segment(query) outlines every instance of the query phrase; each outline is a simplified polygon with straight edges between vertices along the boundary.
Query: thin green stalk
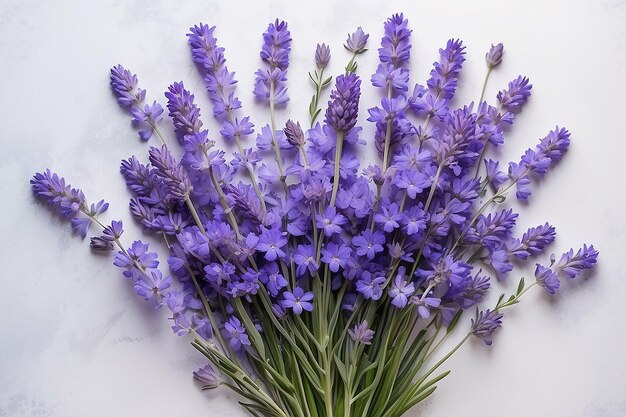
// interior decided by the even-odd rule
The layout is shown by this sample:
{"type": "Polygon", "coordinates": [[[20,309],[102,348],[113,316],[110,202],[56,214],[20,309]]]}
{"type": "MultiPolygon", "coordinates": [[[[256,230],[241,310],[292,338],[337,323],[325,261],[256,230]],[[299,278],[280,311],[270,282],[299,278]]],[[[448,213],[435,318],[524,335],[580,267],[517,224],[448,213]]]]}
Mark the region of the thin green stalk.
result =
{"type": "Polygon", "coordinates": [[[488,66],[488,70],[485,77],[481,92],[478,102],[479,105],[483,100],[486,89],[486,88],[490,74],[491,74],[492,68],[491,66],[488,66]]]}
{"type": "Polygon", "coordinates": [[[192,202],[188,196],[185,197],[185,202],[196,224],[202,233],[202,234],[206,234],[206,231],[192,202]]]}
{"type": "Polygon", "coordinates": [[[275,108],[275,85],[273,79],[270,83],[270,96],[269,100],[270,110],[271,127],[272,133],[273,145],[275,152],[275,158],[278,165],[280,177],[280,181],[282,182],[285,193],[285,199],[288,195],[288,188],[286,183],[286,179],[282,163],[282,159],[281,154],[276,135],[275,108]]]}
{"type": "Polygon", "coordinates": [[[337,134],[337,139],[335,157],[334,169],[333,186],[330,203],[331,207],[335,205],[336,198],[339,186],[340,172],[340,164],[342,153],[343,144],[344,138],[344,132],[340,130],[337,134]]]}

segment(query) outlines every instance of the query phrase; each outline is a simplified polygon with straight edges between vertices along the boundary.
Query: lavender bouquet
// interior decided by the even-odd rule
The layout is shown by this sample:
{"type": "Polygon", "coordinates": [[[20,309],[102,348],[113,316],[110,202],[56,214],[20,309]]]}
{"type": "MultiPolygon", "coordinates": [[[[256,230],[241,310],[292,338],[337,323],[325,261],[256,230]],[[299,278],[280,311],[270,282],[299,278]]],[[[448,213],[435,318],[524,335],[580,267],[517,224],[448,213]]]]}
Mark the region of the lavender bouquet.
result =
{"type": "Polygon", "coordinates": [[[257,102],[269,108],[270,124],[255,126],[237,98],[235,73],[228,70],[223,48],[218,45],[214,28],[200,23],[187,34],[192,57],[205,83],[215,118],[223,124],[219,133],[205,130],[193,94],[180,82],[173,83],[164,95],[176,137],[168,138],[159,128],[165,108],[147,100],[135,74],[120,65],[111,68],[111,88],[120,106],[129,112],[141,139],[163,142],[149,149],[147,165],[134,156],[121,162],[121,172],[131,193],[130,208],[133,219],[143,225],[153,243],[123,241],[123,221],[101,222],[100,217],[109,207],[104,201],[89,205],[84,194],[47,169],[30,180],[35,194],[71,223],[74,230],[85,239],[93,222],[102,230],[90,240],[94,251],[116,251],[113,261],[138,294],[156,307],[170,310],[173,333],[193,336],[192,344],[209,363],[193,374],[205,390],[224,385],[240,395],[240,404],[254,416],[291,417],[398,417],[432,394],[449,371],[439,369],[471,336],[490,344],[494,333],[501,325],[504,312],[535,286],[555,295],[563,277],[574,279],[595,264],[598,254],[592,245],[538,261],[532,283],[522,278],[512,295],[502,294],[491,309],[478,308],[494,280],[504,280],[522,263],[541,258],[555,238],[555,228],[548,223],[527,229],[520,237],[514,229],[518,214],[504,205],[508,197],[529,201],[532,181],[543,178],[568,150],[571,134],[558,126],[508,167],[489,157],[501,145],[517,114],[530,97],[532,85],[520,75],[499,92],[493,106],[483,99],[490,72],[502,61],[503,44],[492,46],[486,55],[487,71],[479,102],[459,107],[453,101],[465,56],[463,42],[451,38],[441,50],[425,85],[409,85],[410,29],[402,13],[387,19],[378,54],[380,62],[370,84],[381,91],[381,105],[368,110],[368,121],[375,125],[374,138],[365,138],[357,122],[362,81],[357,74],[357,60],[365,53],[369,36],[359,27],[344,43],[350,55],[344,73],[334,78],[325,73],[332,54],[326,44],[316,46],[316,68],[309,74],[314,88],[307,121],[288,121],[284,110],[289,102],[287,83],[291,37],[287,23],[276,19],[265,31],[254,89],[257,102]],[[358,158],[359,146],[375,146],[381,162],[364,166],[358,158]],[[164,244],[169,251],[166,268],[161,265],[150,245],[164,244]],[[451,336],[459,341],[451,351],[442,353],[443,342],[451,336]],[[231,162],[216,141],[235,149],[231,162]],[[334,82],[327,106],[322,106],[328,87],[334,82]],[[454,330],[467,321],[468,330],[454,330]]]}

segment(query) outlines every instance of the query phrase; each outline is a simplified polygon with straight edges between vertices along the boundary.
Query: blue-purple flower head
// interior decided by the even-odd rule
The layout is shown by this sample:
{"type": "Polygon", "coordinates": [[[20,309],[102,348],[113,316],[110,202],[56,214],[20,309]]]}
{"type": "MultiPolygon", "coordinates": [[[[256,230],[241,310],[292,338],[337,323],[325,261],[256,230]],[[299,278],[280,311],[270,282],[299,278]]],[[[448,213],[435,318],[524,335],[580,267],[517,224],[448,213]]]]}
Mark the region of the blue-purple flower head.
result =
{"type": "Polygon", "coordinates": [[[144,104],[146,90],[138,88],[138,81],[137,76],[121,65],[117,65],[110,69],[110,86],[120,106],[128,110],[132,117],[133,124],[139,128],[139,135],[142,140],[149,140],[156,128],[156,124],[160,121],[163,110],[162,106],[155,101],[151,104],[144,104]]]}
{"type": "Polygon", "coordinates": [[[527,101],[531,94],[532,84],[529,83],[529,79],[520,75],[508,84],[508,88],[500,91],[497,96],[497,99],[503,109],[510,111],[514,111],[520,109],[527,101]]]}
{"type": "Polygon", "coordinates": [[[381,42],[381,48],[378,49],[379,54],[379,58],[382,63],[388,63],[397,68],[401,66],[409,60],[411,47],[410,40],[411,31],[408,27],[408,20],[401,14],[395,14],[386,21],[384,25],[384,36],[381,42]]]}
{"type": "Polygon", "coordinates": [[[331,56],[330,47],[324,43],[317,45],[315,55],[315,59],[316,65],[318,69],[325,69],[328,64],[330,60],[331,56]]]}
{"type": "Polygon", "coordinates": [[[287,291],[283,294],[283,299],[281,302],[282,307],[285,309],[292,309],[294,314],[299,315],[304,311],[313,311],[313,303],[311,302],[313,299],[313,292],[306,292],[300,287],[296,287],[293,292],[287,291]]]}
{"type": "Polygon", "coordinates": [[[434,93],[437,98],[448,99],[452,98],[456,91],[457,83],[457,79],[461,71],[465,58],[465,48],[461,40],[449,39],[445,48],[439,50],[440,59],[432,65],[435,67],[431,70],[430,77],[427,82],[429,89],[434,93]]]}
{"type": "Polygon", "coordinates": [[[30,182],[36,196],[58,210],[60,214],[68,218],[74,217],[85,205],[85,197],[83,193],[80,189],[73,188],[68,184],[66,185],[65,179],[47,169],[44,173],[36,173],[30,182]]]}
{"type": "Polygon", "coordinates": [[[213,72],[225,63],[225,59],[223,54],[224,48],[217,46],[217,40],[213,34],[215,30],[215,26],[210,27],[202,22],[188,29],[191,31],[187,34],[192,53],[192,57],[194,61],[208,71],[213,72]]]}
{"type": "Polygon", "coordinates": [[[132,72],[121,65],[118,65],[111,68],[110,73],[110,86],[120,106],[126,108],[141,104],[145,100],[146,90],[138,88],[138,80],[137,75],[132,73],[132,72]]]}
{"type": "Polygon", "coordinates": [[[370,345],[374,335],[374,331],[370,329],[367,320],[365,320],[359,324],[357,324],[352,328],[348,330],[348,332],[352,340],[356,343],[360,343],[364,345],[370,345]]]}
{"type": "Polygon", "coordinates": [[[365,48],[370,34],[365,34],[361,27],[358,27],[354,33],[348,35],[348,37],[344,46],[346,49],[355,54],[359,54],[364,52],[368,49],[365,48]]]}
{"type": "Polygon", "coordinates": [[[351,130],[355,125],[357,120],[359,105],[361,80],[355,74],[341,75],[336,78],[335,90],[332,91],[326,112],[325,123],[334,128],[337,132],[341,132],[345,133],[351,130]]]}
{"type": "Polygon", "coordinates": [[[496,66],[501,63],[504,51],[504,47],[502,43],[498,43],[496,46],[492,44],[490,49],[486,54],[485,59],[487,64],[490,69],[496,66]]]}
{"type": "Polygon", "coordinates": [[[488,308],[486,311],[476,312],[476,318],[471,320],[472,321],[471,334],[483,340],[486,345],[492,345],[492,336],[495,331],[501,327],[503,315],[496,311],[490,311],[488,308]]]}
{"type": "Polygon", "coordinates": [[[270,23],[267,30],[263,35],[263,41],[264,41],[260,55],[261,59],[265,62],[272,68],[278,68],[282,70],[286,70],[289,64],[289,53],[291,49],[291,38],[287,23],[276,19],[275,23],[270,23]]]}
{"type": "Polygon", "coordinates": [[[287,140],[292,146],[299,147],[303,147],[305,143],[304,133],[301,127],[299,122],[294,122],[291,120],[287,120],[284,130],[284,133],[287,140]]]}

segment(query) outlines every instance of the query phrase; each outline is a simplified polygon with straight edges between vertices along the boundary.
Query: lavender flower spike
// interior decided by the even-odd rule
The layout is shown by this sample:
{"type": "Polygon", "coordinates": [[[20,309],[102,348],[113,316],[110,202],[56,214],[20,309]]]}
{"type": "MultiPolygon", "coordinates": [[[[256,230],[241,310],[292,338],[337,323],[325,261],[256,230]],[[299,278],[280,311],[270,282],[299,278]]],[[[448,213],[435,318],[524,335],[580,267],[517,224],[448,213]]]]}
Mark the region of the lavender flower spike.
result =
{"type": "Polygon", "coordinates": [[[166,143],[163,137],[156,127],[157,123],[162,119],[163,107],[155,101],[151,104],[143,104],[146,96],[146,90],[138,88],[138,81],[137,76],[126,69],[121,65],[117,65],[110,69],[110,85],[112,90],[115,95],[119,105],[123,108],[127,109],[132,116],[132,120],[133,124],[139,127],[139,135],[141,139],[145,141],[149,140],[155,131],[163,143],[166,143]]]}
{"type": "Polygon", "coordinates": [[[358,114],[361,80],[354,74],[341,75],[336,78],[336,83],[335,90],[332,91],[326,112],[325,123],[332,127],[338,132],[346,133],[354,127],[356,123],[358,114]]]}
{"type": "Polygon", "coordinates": [[[519,76],[508,84],[508,88],[500,91],[497,96],[498,101],[504,110],[513,111],[520,109],[527,101],[531,94],[532,84],[529,84],[529,78],[520,76],[519,76]]]}
{"type": "Polygon", "coordinates": [[[360,54],[366,51],[365,47],[370,34],[365,34],[361,27],[358,27],[354,33],[348,35],[348,37],[344,46],[345,48],[354,54],[360,54]]]}
{"type": "Polygon", "coordinates": [[[492,344],[491,337],[496,330],[501,327],[503,315],[496,311],[490,311],[488,308],[486,311],[476,312],[476,318],[471,320],[472,322],[471,334],[483,340],[487,346],[492,344]]]}
{"type": "Polygon", "coordinates": [[[270,68],[265,70],[259,69],[256,73],[256,78],[253,93],[259,100],[270,103],[277,104],[285,104],[289,99],[285,85],[287,69],[289,64],[289,54],[291,50],[291,38],[287,23],[276,19],[275,23],[270,23],[267,30],[263,35],[263,43],[260,55],[261,58],[270,68]]]}
{"type": "Polygon", "coordinates": [[[315,59],[317,67],[319,70],[326,68],[329,62],[331,57],[330,52],[330,47],[323,43],[317,45],[315,55],[315,59]]]}

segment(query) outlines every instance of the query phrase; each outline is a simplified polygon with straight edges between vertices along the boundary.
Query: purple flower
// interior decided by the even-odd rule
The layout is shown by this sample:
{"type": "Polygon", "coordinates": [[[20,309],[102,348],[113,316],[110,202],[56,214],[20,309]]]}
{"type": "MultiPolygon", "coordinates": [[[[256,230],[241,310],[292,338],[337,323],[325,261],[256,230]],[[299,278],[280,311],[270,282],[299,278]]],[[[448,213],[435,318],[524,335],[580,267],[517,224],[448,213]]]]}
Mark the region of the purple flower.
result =
{"type": "Polygon", "coordinates": [[[278,265],[274,262],[268,264],[260,270],[260,274],[259,278],[262,283],[267,287],[268,291],[272,296],[276,297],[282,289],[286,287],[288,283],[285,277],[281,274],[280,274],[278,265]]]}
{"type": "Polygon", "coordinates": [[[224,49],[217,46],[217,40],[214,36],[215,26],[211,27],[205,24],[201,23],[190,28],[190,33],[186,34],[192,51],[192,57],[194,61],[208,71],[213,72],[226,62],[223,55],[224,49]]]}
{"type": "Polygon", "coordinates": [[[102,236],[103,239],[112,242],[118,240],[122,236],[123,232],[123,225],[122,221],[112,221],[111,225],[104,228],[102,236]]]}
{"type": "Polygon", "coordinates": [[[311,245],[299,245],[296,249],[294,256],[294,261],[297,265],[296,274],[299,278],[305,275],[307,271],[313,276],[319,268],[319,266],[315,258],[315,248],[311,245]]]}
{"type": "Polygon", "coordinates": [[[193,372],[194,379],[198,381],[202,386],[202,390],[207,390],[214,389],[220,386],[222,382],[222,380],[216,371],[212,367],[212,366],[208,364],[203,367],[193,372]]]}
{"type": "Polygon", "coordinates": [[[289,62],[289,56],[291,41],[290,33],[286,22],[277,20],[273,23],[270,23],[267,30],[263,35],[263,41],[264,41],[260,55],[261,59],[272,68],[279,68],[283,70],[287,69],[289,62]]]}
{"type": "Polygon", "coordinates": [[[323,43],[321,44],[317,44],[315,55],[315,61],[318,69],[325,69],[328,64],[330,60],[331,56],[330,51],[330,47],[323,43]]]}
{"type": "Polygon", "coordinates": [[[145,141],[150,139],[156,128],[156,124],[160,121],[163,110],[162,106],[155,101],[151,104],[145,104],[143,108],[139,107],[134,107],[130,109],[133,123],[139,127],[140,129],[138,133],[141,139],[145,141]]]}
{"type": "Polygon", "coordinates": [[[593,245],[587,246],[586,244],[575,253],[573,249],[571,249],[563,254],[556,266],[557,271],[562,272],[570,278],[575,278],[584,270],[593,268],[594,265],[597,261],[598,252],[594,249],[593,245]]]}
{"type": "Polygon", "coordinates": [[[434,297],[424,297],[412,296],[409,302],[412,304],[417,306],[419,316],[423,318],[430,318],[430,309],[439,307],[441,303],[441,299],[434,297]]]}
{"type": "Polygon", "coordinates": [[[461,40],[449,39],[445,48],[439,50],[440,60],[434,63],[434,67],[427,82],[429,89],[434,93],[435,97],[440,98],[449,99],[453,97],[456,91],[457,82],[457,78],[462,68],[462,65],[465,60],[464,53],[464,47],[461,40]]]}
{"type": "Polygon", "coordinates": [[[378,231],[372,231],[369,229],[366,230],[352,239],[352,243],[356,250],[356,254],[360,256],[366,256],[369,260],[373,260],[377,253],[383,252],[383,245],[385,242],[385,238],[384,234],[378,231]]]}
{"type": "Polygon", "coordinates": [[[65,183],[65,179],[47,169],[44,173],[36,173],[30,182],[36,196],[57,210],[62,215],[67,218],[72,218],[76,216],[81,209],[85,209],[85,196],[81,190],[73,188],[65,183]]]}
{"type": "Polygon", "coordinates": [[[259,241],[256,248],[261,252],[265,252],[264,258],[268,261],[273,261],[279,258],[284,258],[287,254],[281,249],[286,246],[288,241],[287,238],[279,228],[272,228],[268,229],[262,226],[262,232],[259,237],[259,241]]]}
{"type": "Polygon", "coordinates": [[[381,208],[381,212],[377,213],[374,217],[374,221],[378,224],[382,226],[385,232],[389,233],[396,229],[400,227],[399,221],[402,221],[403,217],[399,212],[398,206],[394,203],[388,205],[383,205],[381,208]]]}
{"type": "Polygon", "coordinates": [[[231,141],[236,139],[240,139],[253,133],[254,129],[253,130],[254,125],[249,121],[251,117],[245,117],[240,120],[236,118],[232,121],[225,121],[223,125],[223,129],[219,131],[226,140],[231,141]]]}
{"type": "Polygon", "coordinates": [[[268,65],[269,69],[264,71],[260,69],[255,73],[256,77],[253,93],[260,100],[269,103],[282,104],[286,103],[289,99],[286,93],[288,89],[285,87],[286,77],[286,72],[289,62],[289,57],[291,41],[290,33],[286,22],[277,20],[273,23],[270,23],[267,30],[263,35],[263,45],[260,54],[261,59],[268,65]]]}
{"type": "Polygon", "coordinates": [[[540,142],[537,146],[538,150],[552,161],[559,161],[567,150],[570,143],[570,133],[564,128],[560,128],[557,126],[555,130],[550,131],[547,136],[540,140],[540,142]]]}
{"type": "Polygon", "coordinates": [[[352,129],[355,125],[357,120],[360,95],[360,86],[361,82],[358,76],[354,74],[341,75],[336,78],[335,90],[331,91],[330,100],[326,111],[325,120],[326,124],[333,127],[336,131],[345,133],[352,129]]]}
{"type": "Polygon", "coordinates": [[[429,261],[429,269],[420,269],[416,271],[416,275],[426,280],[431,285],[434,287],[440,284],[449,282],[455,285],[465,282],[469,275],[471,270],[471,266],[459,260],[454,260],[453,255],[447,255],[449,256],[441,257],[438,261],[429,261]]]}
{"type": "Polygon", "coordinates": [[[365,47],[370,34],[365,34],[361,27],[358,27],[354,33],[348,35],[348,37],[344,46],[345,48],[354,54],[358,54],[362,53],[366,51],[365,47]]]}
{"type": "Polygon", "coordinates": [[[245,329],[239,320],[235,316],[231,316],[229,320],[224,323],[224,329],[225,335],[229,341],[231,348],[236,352],[240,351],[243,346],[250,346],[251,344],[248,336],[245,329]]]}
{"type": "Polygon", "coordinates": [[[488,308],[486,311],[476,312],[476,318],[471,320],[472,322],[471,334],[483,340],[487,346],[492,344],[491,337],[496,330],[501,327],[502,323],[501,319],[504,316],[497,311],[490,311],[488,308]]]}
{"type": "Polygon", "coordinates": [[[114,248],[112,243],[106,240],[101,237],[92,237],[90,240],[90,247],[95,250],[104,251],[113,250],[114,248]]]}
{"type": "Polygon", "coordinates": [[[182,200],[186,199],[191,194],[192,188],[190,180],[180,163],[176,161],[166,146],[164,145],[160,148],[151,147],[149,151],[151,164],[155,167],[157,176],[164,182],[172,196],[182,200]]]}
{"type": "Polygon", "coordinates": [[[158,269],[152,269],[147,273],[138,275],[133,288],[138,295],[142,296],[146,300],[151,300],[156,298],[159,302],[164,296],[164,290],[168,289],[171,285],[171,277],[164,277],[158,269]]]}
{"type": "Polygon", "coordinates": [[[377,69],[375,74],[373,74],[371,79],[372,85],[382,88],[386,88],[391,87],[398,91],[408,91],[409,74],[408,70],[404,68],[396,68],[389,64],[380,64],[377,69]]]}
{"type": "Polygon", "coordinates": [[[498,43],[496,46],[492,45],[488,52],[486,53],[485,58],[487,65],[491,68],[495,67],[502,61],[502,57],[504,52],[504,47],[502,43],[498,43]]]}
{"type": "Polygon", "coordinates": [[[122,107],[129,109],[133,107],[138,106],[145,100],[146,91],[138,88],[138,81],[137,76],[130,71],[126,69],[121,65],[118,65],[111,68],[110,73],[110,85],[112,90],[115,95],[119,105],[122,107]]]}
{"type": "Polygon", "coordinates": [[[417,170],[404,170],[396,177],[395,184],[398,188],[406,190],[407,196],[413,200],[417,198],[417,195],[421,193],[432,184],[429,176],[417,170]]]}
{"type": "Polygon", "coordinates": [[[350,248],[343,244],[339,245],[333,242],[330,242],[321,249],[321,262],[327,264],[329,268],[332,272],[338,272],[339,268],[345,268],[347,259],[350,257],[351,252],[350,248]]]}
{"type": "Polygon", "coordinates": [[[422,232],[426,229],[426,222],[427,216],[423,209],[419,206],[412,206],[405,214],[402,220],[402,225],[403,223],[405,233],[409,236],[412,236],[422,232]]]}
{"type": "Polygon", "coordinates": [[[395,14],[384,23],[384,36],[381,42],[381,48],[378,49],[379,54],[379,58],[382,63],[390,63],[396,67],[399,67],[404,64],[409,60],[411,47],[410,40],[411,30],[407,28],[408,24],[408,20],[401,14],[395,14]]]}
{"type": "Polygon", "coordinates": [[[495,189],[499,189],[502,184],[507,181],[508,177],[504,172],[498,170],[499,162],[485,159],[484,161],[487,173],[486,175],[492,185],[495,189]]]}
{"type": "Polygon", "coordinates": [[[366,299],[377,300],[381,298],[383,292],[382,287],[386,280],[384,276],[376,276],[368,271],[363,271],[362,275],[358,280],[356,284],[356,290],[366,299]]]}
{"type": "Polygon", "coordinates": [[[284,298],[281,302],[282,307],[286,309],[291,308],[296,315],[300,315],[304,310],[309,311],[313,311],[313,304],[309,301],[313,300],[313,292],[305,292],[301,287],[297,287],[291,292],[287,291],[282,294],[284,298]]]}
{"type": "Polygon", "coordinates": [[[284,129],[284,133],[287,141],[293,146],[299,147],[303,147],[305,143],[304,133],[303,132],[299,122],[295,124],[292,120],[288,120],[284,129]]]}
{"type": "Polygon", "coordinates": [[[342,215],[336,213],[336,209],[332,206],[328,206],[325,211],[323,215],[319,214],[316,217],[316,225],[319,229],[323,230],[325,236],[330,237],[336,234],[340,234],[342,230],[341,226],[345,225],[349,221],[342,215]]]}
{"type": "Polygon", "coordinates": [[[547,223],[543,225],[529,228],[523,235],[521,240],[515,239],[510,246],[509,252],[520,259],[526,260],[531,256],[536,256],[542,253],[547,246],[555,240],[556,233],[555,228],[547,223]]]}
{"type": "Polygon", "coordinates": [[[392,299],[391,304],[398,308],[402,309],[408,304],[409,298],[415,290],[415,284],[409,280],[407,283],[405,280],[405,276],[406,270],[404,267],[400,267],[396,276],[393,283],[388,291],[388,296],[392,299]]]}
{"type": "Polygon", "coordinates": [[[176,82],[168,87],[168,92],[164,93],[168,101],[167,107],[175,127],[175,132],[180,143],[182,144],[185,136],[200,132],[202,125],[200,118],[200,110],[194,102],[194,95],[185,89],[183,82],[176,82]]]}
{"type": "Polygon", "coordinates": [[[376,107],[367,110],[371,116],[366,120],[373,122],[380,122],[387,123],[395,120],[397,116],[403,116],[407,104],[406,99],[402,96],[390,99],[388,98],[383,98],[381,102],[382,108],[376,107]]]}
{"type": "Polygon", "coordinates": [[[504,110],[511,111],[519,110],[527,101],[531,94],[532,85],[529,82],[529,78],[520,76],[519,76],[508,84],[508,89],[501,90],[497,95],[497,99],[504,110]]]}
{"type": "Polygon", "coordinates": [[[353,328],[348,330],[348,332],[352,340],[356,343],[360,343],[364,345],[370,345],[374,335],[374,331],[370,329],[367,320],[363,320],[360,324],[356,324],[353,328]]]}
{"type": "Polygon", "coordinates": [[[556,273],[549,268],[536,263],[535,276],[537,284],[545,289],[549,294],[555,294],[560,286],[560,282],[558,278],[556,273]]]}

